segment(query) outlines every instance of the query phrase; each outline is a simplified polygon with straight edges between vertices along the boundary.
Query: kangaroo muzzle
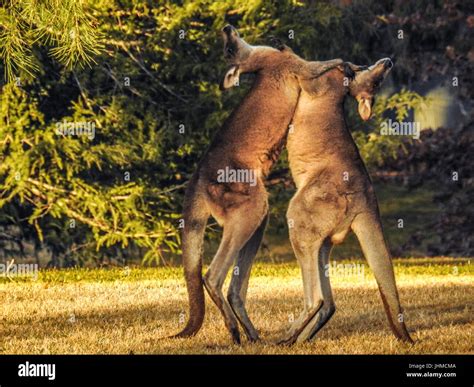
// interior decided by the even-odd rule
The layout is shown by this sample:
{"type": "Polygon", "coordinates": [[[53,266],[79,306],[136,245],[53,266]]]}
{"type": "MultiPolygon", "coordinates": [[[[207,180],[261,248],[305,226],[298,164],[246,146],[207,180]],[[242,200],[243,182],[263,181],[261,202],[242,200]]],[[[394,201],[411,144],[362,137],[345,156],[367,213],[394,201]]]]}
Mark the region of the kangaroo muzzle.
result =
{"type": "Polygon", "coordinates": [[[390,58],[385,58],[383,64],[384,62],[384,67],[390,69],[393,67],[393,63],[390,58]]]}
{"type": "Polygon", "coordinates": [[[224,56],[226,60],[234,64],[238,64],[247,59],[250,54],[252,47],[241,38],[236,28],[228,24],[222,30],[222,34],[224,41],[224,56]]]}
{"type": "Polygon", "coordinates": [[[389,73],[393,66],[393,61],[389,58],[385,58],[378,60],[375,64],[369,67],[369,71],[374,72],[372,73],[377,74],[380,76],[384,77],[389,73]]]}

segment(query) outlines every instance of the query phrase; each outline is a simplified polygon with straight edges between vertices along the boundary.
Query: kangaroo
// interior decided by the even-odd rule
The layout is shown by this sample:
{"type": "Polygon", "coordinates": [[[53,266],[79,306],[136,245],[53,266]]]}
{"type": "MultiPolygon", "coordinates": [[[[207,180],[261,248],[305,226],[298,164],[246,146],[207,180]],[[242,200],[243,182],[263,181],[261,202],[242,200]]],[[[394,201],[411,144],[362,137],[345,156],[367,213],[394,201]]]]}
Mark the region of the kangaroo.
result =
{"type": "Polygon", "coordinates": [[[330,71],[318,79],[303,81],[301,93],[293,120],[294,130],[289,133],[287,143],[290,169],[298,191],[291,200],[287,212],[290,240],[302,272],[304,288],[304,310],[279,343],[286,344],[311,340],[336,312],[329,279],[325,272],[332,246],[341,243],[350,230],[355,233],[370,267],[374,273],[391,329],[397,338],[409,342],[413,342],[404,323],[390,254],[383,234],[377,201],[370,178],[346,124],[344,116],[344,102],[348,94],[358,100],[358,111],[364,121],[370,118],[375,94],[393,65],[388,57],[367,68],[349,64],[330,71]],[[349,72],[353,79],[347,82],[349,72]]]}
{"type": "Polygon", "coordinates": [[[231,64],[222,83],[222,89],[235,86],[242,72],[256,73],[255,81],[245,98],[229,117],[215,137],[208,150],[191,179],[186,190],[183,210],[184,228],[182,235],[183,264],[189,299],[189,319],[184,329],[173,337],[188,337],[196,334],[202,325],[205,312],[204,286],[224,317],[225,324],[234,342],[240,343],[239,321],[249,341],[258,341],[258,334],[248,316],[245,306],[246,293],[251,263],[259,247],[268,217],[268,203],[264,180],[282,150],[290,123],[295,111],[301,89],[300,83],[304,80],[314,78],[342,63],[340,59],[323,62],[307,62],[290,52],[265,46],[252,46],[245,42],[234,27],[227,25],[222,29],[225,57],[231,64]],[[202,278],[202,245],[206,224],[211,215],[223,228],[222,240],[206,274],[202,278]],[[235,261],[240,273],[232,277],[227,299],[223,297],[222,287],[228,271],[235,261]],[[254,177],[251,181],[224,181],[221,173],[228,170],[254,177]]]}

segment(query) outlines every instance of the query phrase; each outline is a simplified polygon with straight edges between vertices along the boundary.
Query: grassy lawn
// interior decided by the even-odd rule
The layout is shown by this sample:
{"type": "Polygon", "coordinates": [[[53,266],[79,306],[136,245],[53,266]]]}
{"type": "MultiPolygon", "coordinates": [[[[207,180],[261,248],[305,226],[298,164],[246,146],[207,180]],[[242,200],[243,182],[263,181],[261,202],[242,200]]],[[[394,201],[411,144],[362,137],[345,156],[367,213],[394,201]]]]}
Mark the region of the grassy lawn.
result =
{"type": "Polygon", "coordinates": [[[338,271],[331,277],[338,311],[313,342],[286,348],[269,344],[284,331],[292,317],[297,317],[302,307],[302,288],[299,270],[295,263],[258,263],[253,270],[249,291],[248,304],[249,313],[265,343],[255,344],[232,345],[217,309],[208,298],[206,320],[200,333],[195,338],[174,340],[162,338],[177,332],[183,326],[187,309],[187,296],[180,268],[82,269],[40,271],[38,278],[16,278],[12,281],[1,277],[0,290],[2,305],[0,312],[0,353],[168,353],[290,353],[305,354],[378,353],[474,353],[474,266],[468,258],[395,259],[396,274],[409,329],[417,343],[411,346],[397,342],[389,330],[374,279],[364,261],[340,261],[339,264],[360,264],[362,269],[355,273],[338,271]]]}

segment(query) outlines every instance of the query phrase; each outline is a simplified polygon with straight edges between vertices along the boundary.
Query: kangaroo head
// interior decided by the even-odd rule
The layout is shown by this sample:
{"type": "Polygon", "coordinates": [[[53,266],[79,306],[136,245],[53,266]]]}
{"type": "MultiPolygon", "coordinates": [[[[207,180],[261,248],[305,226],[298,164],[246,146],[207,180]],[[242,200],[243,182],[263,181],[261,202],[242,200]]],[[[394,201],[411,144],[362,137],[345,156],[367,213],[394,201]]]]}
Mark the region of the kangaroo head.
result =
{"type": "Polygon", "coordinates": [[[360,115],[363,120],[368,120],[372,113],[372,109],[375,94],[379,91],[381,85],[393,66],[393,64],[390,58],[384,58],[379,60],[374,64],[368,67],[354,65],[347,62],[344,66],[345,73],[353,71],[352,78],[353,78],[349,85],[349,93],[358,101],[358,110],[360,115]]]}
{"type": "Polygon", "coordinates": [[[257,73],[271,74],[274,79],[282,79],[282,76],[290,76],[296,80],[301,82],[302,80],[316,78],[326,71],[342,63],[340,59],[324,62],[308,62],[299,57],[288,47],[277,41],[276,48],[265,46],[255,46],[248,44],[245,40],[241,38],[237,30],[232,25],[226,25],[222,31],[224,42],[224,55],[230,66],[225,75],[221,87],[228,88],[238,85],[239,75],[245,73],[257,73]]]}
{"type": "Polygon", "coordinates": [[[279,52],[274,48],[263,46],[253,46],[249,44],[243,39],[240,36],[236,28],[230,25],[226,25],[222,30],[222,32],[224,43],[224,58],[231,64],[225,75],[221,86],[226,89],[238,85],[240,74],[245,73],[258,71],[263,65],[263,61],[265,57],[278,56],[279,52]]]}

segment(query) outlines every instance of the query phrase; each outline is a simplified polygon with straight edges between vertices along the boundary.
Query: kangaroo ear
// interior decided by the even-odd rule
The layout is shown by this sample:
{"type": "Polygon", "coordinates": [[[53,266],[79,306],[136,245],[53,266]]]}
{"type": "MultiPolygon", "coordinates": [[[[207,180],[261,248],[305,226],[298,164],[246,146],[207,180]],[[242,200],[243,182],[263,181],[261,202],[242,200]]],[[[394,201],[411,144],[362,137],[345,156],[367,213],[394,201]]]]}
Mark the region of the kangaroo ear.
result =
{"type": "Polygon", "coordinates": [[[355,76],[355,72],[348,62],[345,62],[341,65],[337,67],[343,72],[345,77],[350,78],[348,79],[353,80],[355,76]]]}
{"type": "Polygon", "coordinates": [[[358,110],[359,114],[364,121],[366,121],[370,118],[372,111],[372,102],[370,98],[362,97],[361,97],[358,102],[358,110]]]}
{"type": "Polygon", "coordinates": [[[229,68],[224,77],[223,81],[222,81],[220,86],[221,90],[230,88],[235,86],[239,86],[239,82],[240,70],[238,65],[234,65],[229,68]]]}

